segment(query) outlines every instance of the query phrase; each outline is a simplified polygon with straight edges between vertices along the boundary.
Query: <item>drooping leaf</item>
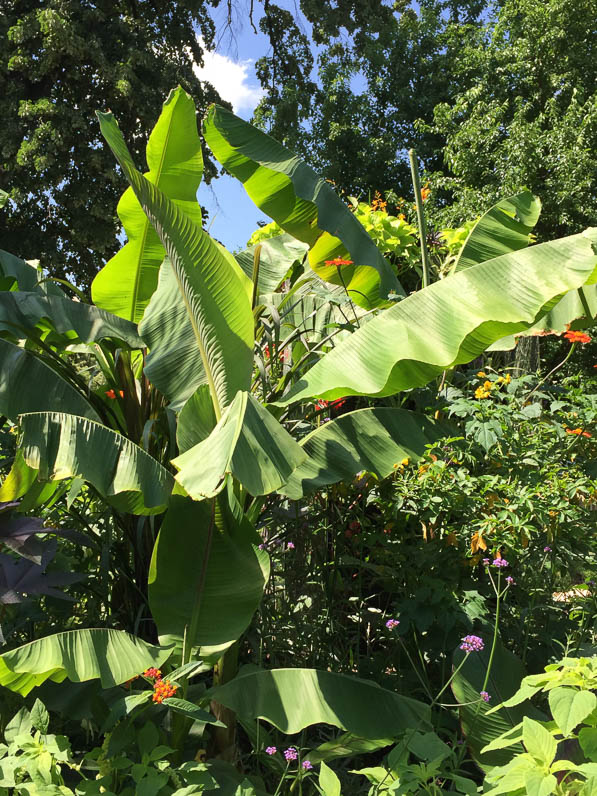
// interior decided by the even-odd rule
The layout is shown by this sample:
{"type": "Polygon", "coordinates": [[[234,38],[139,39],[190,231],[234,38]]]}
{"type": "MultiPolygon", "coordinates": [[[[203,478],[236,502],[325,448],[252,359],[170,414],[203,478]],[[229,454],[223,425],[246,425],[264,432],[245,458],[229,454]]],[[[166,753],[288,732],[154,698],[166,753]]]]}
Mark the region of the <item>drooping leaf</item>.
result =
{"type": "Polygon", "coordinates": [[[137,514],[156,514],[164,511],[174,484],[173,476],[155,459],[125,437],[100,424],[81,417],[57,412],[23,414],[20,419],[22,436],[20,448],[27,466],[37,471],[40,480],[62,480],[68,478],[80,477],[95,487],[101,495],[119,510],[137,514]]]}
{"type": "Polygon", "coordinates": [[[341,796],[341,784],[339,779],[333,770],[322,761],[320,766],[319,785],[324,796],[341,796]]]}
{"type": "MultiPolygon", "coordinates": [[[[248,280],[232,256],[216,243],[157,188],[149,182],[135,169],[119,129],[112,114],[98,114],[102,132],[119,162],[144,211],[154,226],[170,260],[179,291],[179,303],[185,307],[188,322],[186,334],[190,328],[195,347],[199,351],[206,378],[218,416],[231,401],[238,391],[249,388],[253,362],[254,322],[247,286],[248,280]]],[[[167,384],[172,375],[171,371],[162,372],[160,384],[154,383],[173,401],[180,398],[167,384]]],[[[165,333],[171,320],[167,310],[153,320],[153,330],[162,325],[165,333]]],[[[140,329],[141,336],[148,339],[147,319],[140,329]]],[[[196,383],[185,398],[196,389],[196,383]]]]}
{"type": "Polygon", "coordinates": [[[157,647],[123,631],[105,628],[95,628],[67,631],[39,639],[0,655],[0,685],[25,696],[36,686],[48,679],[58,682],[68,679],[74,682],[79,682],[99,678],[104,689],[126,682],[151,666],[159,668],[170,656],[172,648],[157,647]]]}
{"type": "Polygon", "coordinates": [[[583,233],[518,251],[471,267],[413,294],[364,325],[319,361],[295,384],[281,404],[316,396],[329,399],[350,395],[369,395],[382,396],[423,385],[447,368],[470,361],[483,352],[492,343],[506,335],[529,328],[567,292],[594,281],[597,261],[592,245],[597,245],[597,227],[583,233]]]}
{"type": "Polygon", "coordinates": [[[0,339],[0,413],[15,422],[21,413],[58,410],[99,421],[99,417],[91,405],[80,392],[51,368],[30,352],[5,340],[0,339]]]}
{"type": "Polygon", "coordinates": [[[321,761],[326,761],[343,757],[351,757],[357,755],[370,753],[391,745],[395,742],[392,738],[378,739],[366,739],[355,736],[350,733],[343,733],[334,740],[325,742],[309,752],[308,757],[310,761],[314,764],[321,761]]]}
{"type": "MultiPolygon", "coordinates": [[[[130,187],[123,195],[116,209],[129,241],[101,270],[92,283],[92,299],[100,307],[129,320],[139,322],[150,299],[158,284],[158,272],[164,257],[164,247],[130,187]]],[[[164,104],[162,112],[149,138],[146,155],[149,170],[145,175],[147,180],[158,187],[195,224],[202,225],[201,212],[196,197],[203,171],[203,163],[194,102],[183,88],[179,87],[171,92],[164,104]]]]}
{"type": "Polygon", "coordinates": [[[183,453],[207,438],[216,426],[216,419],[212,402],[210,396],[208,385],[204,384],[199,386],[186,402],[179,413],[176,431],[176,438],[179,451],[183,453]]]}
{"type": "Polygon", "coordinates": [[[255,251],[259,245],[258,295],[277,291],[283,281],[294,264],[302,262],[308,250],[308,245],[287,234],[283,234],[263,241],[258,244],[250,246],[234,255],[247,276],[252,280],[255,251]]]}
{"type": "Polygon", "coordinates": [[[73,343],[81,342],[88,343],[106,338],[110,338],[121,341],[131,348],[141,348],[144,344],[137,331],[136,325],[91,305],[57,296],[45,296],[35,292],[0,292],[0,331],[6,331],[19,340],[29,337],[32,329],[42,321],[49,321],[50,327],[63,334],[73,343]]]}
{"type": "Polygon", "coordinates": [[[183,496],[173,495],[154,547],[148,581],[149,604],[157,626],[161,643],[166,644],[174,642],[180,647],[187,627],[187,643],[193,647],[201,647],[201,657],[209,656],[212,647],[222,651],[239,638],[248,626],[260,602],[269,573],[269,557],[248,539],[239,534],[233,535],[216,527],[215,509],[211,502],[197,502],[183,496]]]}
{"type": "Polygon", "coordinates": [[[308,458],[292,474],[280,491],[295,501],[305,494],[328,484],[351,479],[359,472],[364,470],[383,478],[397,469],[406,458],[413,463],[419,460],[425,452],[425,446],[451,434],[453,427],[406,410],[380,407],[363,409],[342,415],[336,419],[317,428],[303,439],[300,444],[308,458]]]}
{"type": "Polygon", "coordinates": [[[5,251],[0,249],[0,278],[3,283],[2,290],[35,291],[40,294],[45,295],[64,296],[63,291],[52,281],[47,280],[38,285],[40,275],[36,267],[28,262],[5,251]]]}
{"type": "Polygon", "coordinates": [[[227,475],[231,474],[253,495],[264,495],[274,491],[285,483],[293,471],[305,460],[306,456],[299,446],[277,420],[247,392],[239,392],[227,409],[210,436],[172,461],[173,465],[179,469],[176,478],[190,496],[197,500],[212,497],[224,487],[227,475]]]}
{"type": "MultiPolygon", "coordinates": [[[[496,712],[490,712],[491,704],[481,700],[480,693],[483,688],[489,657],[489,644],[484,650],[472,653],[454,677],[451,687],[457,702],[463,706],[459,709],[463,732],[475,762],[486,771],[494,766],[505,765],[514,755],[524,750],[520,743],[482,753],[482,749],[501,735],[519,725],[525,715],[540,719],[545,718],[527,701],[512,707],[505,707],[496,712]]],[[[497,642],[489,680],[486,689],[493,704],[497,705],[511,697],[518,689],[526,673],[520,659],[497,642]]],[[[454,652],[453,665],[457,668],[465,653],[458,649],[454,652]]]]}
{"type": "Polygon", "coordinates": [[[482,216],[470,232],[453,266],[453,271],[457,272],[490,259],[527,247],[530,241],[529,236],[538,220],[541,210],[541,201],[529,191],[526,190],[501,200],[482,216]]]}
{"type": "Polygon", "coordinates": [[[367,308],[376,306],[391,292],[404,295],[404,291],[390,266],[360,223],[325,180],[319,178],[309,166],[272,138],[220,106],[212,105],[204,123],[204,136],[215,156],[229,172],[242,182],[248,194],[258,207],[272,218],[287,232],[310,246],[309,262],[322,278],[337,284],[344,282],[353,300],[367,308]],[[335,266],[325,266],[325,261],[349,256],[355,265],[344,266],[340,277],[335,266]]]}
{"type": "Polygon", "coordinates": [[[263,718],[286,734],[292,734],[316,723],[330,724],[364,738],[395,737],[408,728],[429,726],[430,707],[418,701],[382,688],[373,682],[343,674],[307,669],[296,668],[242,673],[233,680],[208,692],[209,697],[232,709],[243,719],[263,718]]]}

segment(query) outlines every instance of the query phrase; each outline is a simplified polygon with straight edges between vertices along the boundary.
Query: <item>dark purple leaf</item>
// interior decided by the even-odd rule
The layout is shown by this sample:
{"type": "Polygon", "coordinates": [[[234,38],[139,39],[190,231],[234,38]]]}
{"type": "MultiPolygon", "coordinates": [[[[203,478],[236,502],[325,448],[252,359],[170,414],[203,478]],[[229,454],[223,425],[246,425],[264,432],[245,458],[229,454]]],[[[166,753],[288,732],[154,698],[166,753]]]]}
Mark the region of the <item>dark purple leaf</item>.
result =
{"type": "Polygon", "coordinates": [[[42,563],[39,565],[27,560],[13,558],[0,553],[0,603],[9,604],[22,602],[24,595],[41,594],[52,596],[68,600],[74,599],[60,591],[57,587],[69,585],[85,577],[77,573],[55,572],[45,572],[45,568],[55,553],[55,543],[51,547],[47,546],[42,557],[42,563]]]}

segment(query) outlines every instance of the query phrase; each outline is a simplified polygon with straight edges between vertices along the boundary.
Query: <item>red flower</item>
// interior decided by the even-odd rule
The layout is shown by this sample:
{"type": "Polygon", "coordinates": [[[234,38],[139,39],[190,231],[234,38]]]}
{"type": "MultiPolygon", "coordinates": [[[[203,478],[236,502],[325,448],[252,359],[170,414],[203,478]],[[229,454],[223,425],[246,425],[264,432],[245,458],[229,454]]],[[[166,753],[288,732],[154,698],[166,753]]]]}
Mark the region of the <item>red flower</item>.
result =
{"type": "MultiPolygon", "coordinates": [[[[114,389],[111,389],[107,391],[106,390],[105,394],[108,398],[112,399],[116,399],[116,394],[114,389]]],[[[124,392],[123,390],[119,390],[119,394],[122,399],[124,396],[124,392]]]]}
{"type": "Polygon", "coordinates": [[[151,667],[143,672],[143,676],[152,678],[156,680],[161,680],[162,675],[160,670],[154,667],[151,667]]]}
{"type": "Polygon", "coordinates": [[[343,266],[352,265],[354,261],[340,258],[334,258],[336,259],[324,261],[326,265],[334,266],[338,267],[343,266]]]}
{"type": "Polygon", "coordinates": [[[323,409],[331,408],[338,409],[346,403],[346,398],[340,398],[333,401],[329,402],[325,400],[318,400],[316,404],[316,408],[323,409]]]}
{"type": "Polygon", "coordinates": [[[564,336],[569,342],[574,343],[578,343],[585,344],[591,342],[591,337],[587,334],[583,332],[579,331],[574,331],[570,330],[565,333],[564,336]]]}
{"type": "Polygon", "coordinates": [[[152,696],[152,701],[155,703],[162,703],[166,699],[174,696],[178,687],[177,685],[173,685],[167,680],[158,679],[154,684],[154,692],[152,696]]]}

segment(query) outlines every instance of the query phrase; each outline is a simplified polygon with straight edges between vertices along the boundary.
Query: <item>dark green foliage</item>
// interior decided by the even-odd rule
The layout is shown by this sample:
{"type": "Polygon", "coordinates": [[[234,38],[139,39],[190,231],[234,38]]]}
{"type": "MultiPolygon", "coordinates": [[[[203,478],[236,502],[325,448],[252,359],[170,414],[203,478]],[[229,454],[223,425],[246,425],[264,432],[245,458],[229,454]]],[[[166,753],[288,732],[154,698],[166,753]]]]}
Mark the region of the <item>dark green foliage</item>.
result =
{"type": "MultiPolygon", "coordinates": [[[[121,229],[114,209],[126,183],[114,169],[113,156],[101,143],[96,110],[113,110],[139,164],[143,163],[146,137],[159,112],[163,98],[174,85],[181,84],[192,96],[200,110],[219,97],[212,88],[200,83],[193,71],[193,61],[200,61],[202,51],[197,42],[197,32],[210,44],[214,31],[207,9],[218,0],[188,0],[176,2],[138,0],[94,3],[75,0],[6,0],[0,16],[0,112],[2,119],[2,138],[0,146],[0,186],[11,198],[0,215],[0,246],[26,259],[37,259],[56,276],[67,275],[86,288],[105,260],[121,248],[115,234],[121,229]]],[[[213,176],[215,169],[209,160],[207,172],[213,176]]]]}

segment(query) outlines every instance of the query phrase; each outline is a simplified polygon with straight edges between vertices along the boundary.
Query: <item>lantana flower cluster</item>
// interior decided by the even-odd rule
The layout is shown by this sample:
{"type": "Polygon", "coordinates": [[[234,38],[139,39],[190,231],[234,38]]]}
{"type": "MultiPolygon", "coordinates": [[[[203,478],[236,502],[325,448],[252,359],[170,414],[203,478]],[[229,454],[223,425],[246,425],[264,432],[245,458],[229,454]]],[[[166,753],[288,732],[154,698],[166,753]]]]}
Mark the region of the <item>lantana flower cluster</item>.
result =
{"type": "Polygon", "coordinates": [[[161,703],[166,699],[174,696],[179,686],[173,684],[168,680],[162,679],[162,675],[160,670],[154,667],[151,667],[143,672],[143,676],[150,678],[154,680],[153,688],[154,692],[152,696],[152,701],[155,703],[161,703]]]}

